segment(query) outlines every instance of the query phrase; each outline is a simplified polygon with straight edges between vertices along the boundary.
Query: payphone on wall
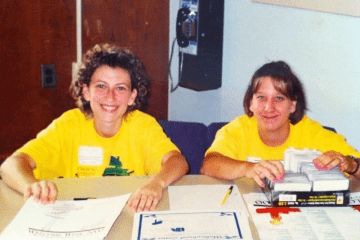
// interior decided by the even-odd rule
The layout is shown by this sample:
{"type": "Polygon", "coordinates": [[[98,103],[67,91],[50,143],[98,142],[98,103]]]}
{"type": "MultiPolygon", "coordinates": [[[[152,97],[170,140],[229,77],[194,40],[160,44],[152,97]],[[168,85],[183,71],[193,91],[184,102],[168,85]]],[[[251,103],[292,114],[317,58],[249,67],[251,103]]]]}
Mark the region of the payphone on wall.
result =
{"type": "Polygon", "coordinates": [[[177,14],[176,28],[177,42],[179,46],[179,86],[198,91],[216,89],[221,87],[222,69],[223,36],[224,16],[224,0],[180,0],[180,8],[177,14]]]}

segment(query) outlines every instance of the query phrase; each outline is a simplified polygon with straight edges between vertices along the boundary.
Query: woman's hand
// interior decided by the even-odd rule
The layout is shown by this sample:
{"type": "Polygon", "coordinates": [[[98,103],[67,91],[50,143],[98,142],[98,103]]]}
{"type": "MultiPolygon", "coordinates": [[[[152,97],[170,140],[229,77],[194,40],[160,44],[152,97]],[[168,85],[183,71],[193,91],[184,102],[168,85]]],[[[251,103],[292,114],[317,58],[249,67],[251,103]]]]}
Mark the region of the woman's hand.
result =
{"type": "Polygon", "coordinates": [[[283,181],[284,177],[284,169],[282,164],[280,161],[270,160],[263,160],[257,163],[249,163],[249,166],[245,173],[245,177],[251,178],[255,180],[255,181],[260,187],[264,187],[265,186],[263,180],[265,177],[272,181],[272,182],[283,181]]]}
{"type": "Polygon", "coordinates": [[[134,193],[129,201],[128,205],[133,212],[146,211],[150,211],[154,210],[162,196],[163,186],[164,185],[159,177],[155,176],[154,175],[147,183],[142,186],[134,193]]]}
{"type": "Polygon", "coordinates": [[[172,183],[184,175],[185,175],[188,170],[188,164],[182,154],[177,150],[168,152],[163,158],[162,161],[162,167],[159,173],[151,178],[148,182],[138,189],[133,195],[129,201],[128,205],[133,212],[144,211],[150,211],[154,210],[162,196],[163,189],[164,189],[172,183]]]}
{"type": "Polygon", "coordinates": [[[54,203],[56,199],[58,192],[58,190],[56,186],[53,182],[43,180],[43,181],[36,182],[26,185],[24,192],[24,199],[25,201],[32,196],[35,202],[41,202],[41,204],[45,204],[54,203]]]}
{"type": "Polygon", "coordinates": [[[328,170],[333,169],[333,168],[338,166],[339,171],[346,172],[351,172],[355,169],[356,165],[354,167],[354,163],[357,164],[350,158],[342,155],[341,153],[333,151],[329,151],[322,154],[322,155],[315,159],[313,161],[315,167],[320,170],[328,170]]]}

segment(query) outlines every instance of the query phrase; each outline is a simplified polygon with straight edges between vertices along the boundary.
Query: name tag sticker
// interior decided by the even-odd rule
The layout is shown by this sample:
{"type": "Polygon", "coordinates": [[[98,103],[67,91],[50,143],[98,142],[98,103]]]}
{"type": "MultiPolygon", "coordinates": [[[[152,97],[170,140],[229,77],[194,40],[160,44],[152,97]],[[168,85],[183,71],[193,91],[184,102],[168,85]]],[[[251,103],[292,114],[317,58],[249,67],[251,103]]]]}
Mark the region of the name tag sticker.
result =
{"type": "Polygon", "coordinates": [[[246,160],[249,162],[256,163],[257,163],[261,161],[262,161],[262,159],[258,157],[256,157],[248,156],[246,160]]]}
{"type": "Polygon", "coordinates": [[[92,147],[84,146],[80,146],[79,149],[78,156],[78,160],[80,165],[93,165],[98,166],[102,165],[103,157],[103,149],[99,147],[92,147]]]}
{"type": "MultiPolygon", "coordinates": [[[[262,161],[262,159],[258,157],[254,157],[248,156],[246,160],[247,161],[253,163],[258,163],[258,162],[262,161]]],[[[282,160],[280,160],[283,165],[284,165],[284,161],[282,160]]]]}

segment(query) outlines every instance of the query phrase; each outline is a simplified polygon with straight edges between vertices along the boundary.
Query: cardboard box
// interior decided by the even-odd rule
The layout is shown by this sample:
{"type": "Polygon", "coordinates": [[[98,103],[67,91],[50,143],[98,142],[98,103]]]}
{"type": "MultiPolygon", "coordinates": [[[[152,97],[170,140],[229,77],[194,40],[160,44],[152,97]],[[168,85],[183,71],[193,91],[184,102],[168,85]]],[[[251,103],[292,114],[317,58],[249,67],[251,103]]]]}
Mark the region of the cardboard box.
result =
{"type": "Polygon", "coordinates": [[[315,150],[288,148],[284,154],[284,166],[285,174],[282,182],[272,182],[268,179],[265,179],[265,186],[264,191],[272,206],[277,207],[301,207],[310,206],[314,207],[323,206],[328,206],[341,207],[349,205],[350,194],[349,190],[350,186],[350,180],[341,172],[336,168],[329,170],[318,170],[314,165],[312,160],[322,155],[320,151],[315,150]]]}
{"type": "Polygon", "coordinates": [[[317,207],[321,206],[334,207],[341,207],[349,205],[350,194],[350,190],[342,191],[334,191],[316,192],[312,191],[308,192],[275,191],[269,187],[269,185],[265,186],[264,191],[268,199],[273,207],[317,207]]]}

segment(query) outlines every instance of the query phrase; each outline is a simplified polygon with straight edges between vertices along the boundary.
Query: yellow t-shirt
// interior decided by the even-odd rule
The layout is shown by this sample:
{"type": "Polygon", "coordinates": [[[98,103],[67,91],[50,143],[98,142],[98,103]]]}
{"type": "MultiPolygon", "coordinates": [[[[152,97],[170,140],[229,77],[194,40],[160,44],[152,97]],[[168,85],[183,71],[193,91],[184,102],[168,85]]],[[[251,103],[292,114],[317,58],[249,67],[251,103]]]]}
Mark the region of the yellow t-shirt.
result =
{"type": "Polygon", "coordinates": [[[116,135],[110,138],[105,138],[98,135],[94,127],[93,119],[87,119],[83,113],[78,109],[74,109],[64,113],[64,114],[54,121],[44,130],[39,133],[36,138],[30,141],[17,151],[30,155],[35,161],[37,167],[34,172],[36,178],[41,179],[48,179],[62,177],[88,177],[108,175],[152,175],[158,173],[161,169],[161,161],[165,154],[173,150],[179,150],[165,134],[161,127],[153,117],[137,110],[130,112],[123,121],[120,129],[116,135]]]}
{"type": "Polygon", "coordinates": [[[360,158],[360,153],[348,144],[343,136],[325,129],[318,123],[305,116],[295,125],[290,124],[290,134],[287,140],[283,145],[276,147],[270,147],[264,144],[260,138],[258,132],[257,122],[255,118],[244,115],[237,118],[220,129],[216,134],[214,142],[207,151],[205,155],[210,152],[217,152],[234,159],[239,160],[255,161],[264,160],[282,160],[285,150],[291,147],[298,149],[314,149],[323,152],[333,150],[341,153],[344,155],[352,155],[360,158]]]}

